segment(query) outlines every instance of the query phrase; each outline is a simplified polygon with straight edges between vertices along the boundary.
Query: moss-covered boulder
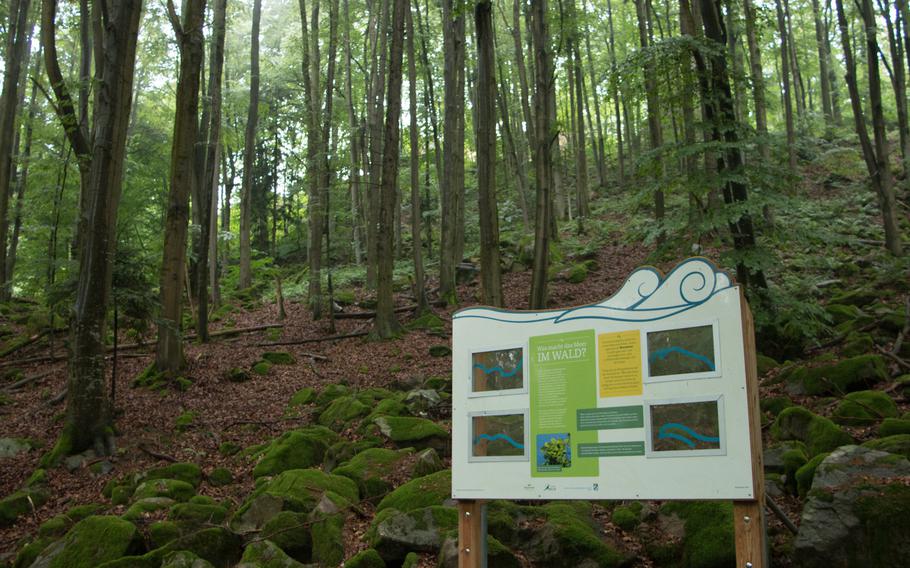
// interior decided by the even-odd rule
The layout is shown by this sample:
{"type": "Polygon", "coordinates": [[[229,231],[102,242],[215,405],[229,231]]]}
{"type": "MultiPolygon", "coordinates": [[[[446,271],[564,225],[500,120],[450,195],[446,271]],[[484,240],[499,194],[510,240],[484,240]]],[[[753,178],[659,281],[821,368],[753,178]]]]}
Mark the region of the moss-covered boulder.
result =
{"type": "Polygon", "coordinates": [[[760,407],[762,411],[770,413],[771,415],[775,417],[785,409],[795,405],[790,398],[785,396],[775,396],[773,397],[767,397],[762,399],[760,403],[760,407]]]}
{"type": "Polygon", "coordinates": [[[871,387],[888,379],[887,365],[883,357],[879,355],[860,355],[832,363],[826,363],[812,367],[799,366],[791,368],[783,377],[786,381],[788,391],[792,394],[806,394],[810,395],[839,394],[860,390],[871,387]]]}
{"type": "Polygon", "coordinates": [[[289,402],[289,408],[295,408],[313,403],[316,398],[316,390],[310,387],[306,387],[299,390],[294,394],[289,402]]]}
{"type": "Polygon", "coordinates": [[[262,354],[261,359],[275,365],[292,365],[296,363],[296,360],[293,355],[287,352],[266,352],[262,354]]]}
{"type": "Polygon", "coordinates": [[[780,363],[771,357],[758,353],[757,356],[757,369],[759,376],[763,376],[773,369],[774,369],[780,366],[780,363]]]}
{"type": "Polygon", "coordinates": [[[626,505],[619,505],[614,508],[611,517],[612,522],[623,530],[630,531],[637,527],[641,521],[641,515],[643,508],[642,502],[634,501],[626,505]]]}
{"type": "Polygon", "coordinates": [[[279,547],[274,543],[268,540],[253,541],[245,549],[238,568],[303,568],[304,564],[295,560],[289,556],[279,547]]]}
{"type": "Polygon", "coordinates": [[[136,482],[158,479],[176,479],[188,483],[194,487],[198,487],[202,479],[202,470],[197,464],[186,462],[181,463],[176,463],[163,467],[152,469],[135,477],[136,482]]]}
{"type": "Polygon", "coordinates": [[[438,451],[448,453],[450,436],[446,430],[434,422],[423,418],[396,416],[383,416],[374,419],[374,423],[378,428],[381,434],[390,440],[399,448],[408,447],[414,447],[420,449],[431,447],[438,451]]]}
{"type": "Polygon", "coordinates": [[[382,558],[376,550],[372,548],[369,548],[360,552],[344,563],[345,568],[386,568],[386,564],[382,558]]]}
{"type": "Polygon", "coordinates": [[[431,312],[427,312],[405,324],[406,329],[411,330],[420,330],[443,331],[445,327],[445,322],[435,314],[431,312]]]}
{"type": "Polygon", "coordinates": [[[134,501],[154,497],[163,497],[182,502],[187,501],[195,494],[195,488],[190,484],[186,482],[174,479],[153,479],[141,483],[136,489],[132,497],[134,501]]]}
{"type": "Polygon", "coordinates": [[[362,498],[369,498],[379,496],[389,492],[392,487],[391,482],[385,480],[389,473],[393,472],[395,467],[413,453],[411,449],[393,450],[382,448],[371,448],[361,452],[348,461],[333,470],[333,474],[347,477],[357,483],[362,498]]]}
{"type": "Polygon", "coordinates": [[[182,525],[174,521],[165,520],[153,522],[148,528],[149,544],[153,549],[162,547],[171,542],[179,538],[183,533],[182,525]]]}
{"type": "Polygon", "coordinates": [[[778,440],[799,440],[806,444],[809,458],[819,454],[853,442],[852,437],[827,418],[817,415],[802,407],[792,407],[784,410],[777,418],[771,428],[771,436],[778,440]]]}
{"type": "Polygon", "coordinates": [[[910,462],[902,457],[857,446],[847,446],[837,449],[825,458],[817,468],[802,514],[799,531],[794,544],[794,565],[807,568],[817,568],[835,566],[860,566],[893,567],[905,566],[910,553],[910,525],[906,521],[906,514],[910,507],[910,487],[905,483],[910,474],[910,462]]]}
{"type": "Polygon", "coordinates": [[[521,549],[534,565],[564,568],[583,566],[614,567],[622,565],[628,560],[600,536],[600,532],[595,528],[589,504],[578,501],[578,503],[552,503],[540,508],[546,521],[524,539],[521,549]]]}
{"type": "Polygon", "coordinates": [[[25,488],[9,495],[0,500],[0,527],[12,525],[21,516],[32,511],[34,507],[39,507],[45,503],[48,499],[48,495],[43,489],[37,488],[25,488]]]}
{"type": "Polygon", "coordinates": [[[845,339],[841,348],[841,353],[843,356],[852,357],[872,352],[875,344],[873,337],[870,334],[853,331],[845,339]]]}
{"type": "Polygon", "coordinates": [[[840,424],[854,426],[865,426],[874,424],[885,418],[893,418],[898,416],[898,408],[893,399],[886,393],[874,390],[864,390],[847,394],[833,412],[833,420],[840,424]]]}
{"type": "Polygon", "coordinates": [[[367,415],[370,411],[370,407],[351,395],[346,395],[333,400],[319,416],[318,420],[319,424],[337,431],[344,429],[349,423],[359,417],[367,415]]]}
{"type": "Polygon", "coordinates": [[[457,511],[452,507],[430,506],[405,512],[389,508],[376,515],[368,535],[370,546],[376,549],[385,562],[394,565],[400,565],[408,553],[412,551],[434,553],[438,551],[447,532],[457,529],[458,523],[457,511]]]}
{"type": "Polygon", "coordinates": [[[73,525],[87,517],[98,513],[105,506],[98,504],[87,504],[70,508],[66,513],[57,515],[46,521],[39,526],[38,532],[39,536],[46,537],[59,537],[64,535],[73,525]]]}
{"type": "Polygon", "coordinates": [[[224,507],[214,504],[190,503],[181,503],[172,506],[169,515],[170,519],[176,521],[182,521],[199,525],[206,524],[221,524],[227,516],[227,511],[224,507]]]}
{"type": "Polygon", "coordinates": [[[344,545],[343,534],[344,517],[336,512],[324,513],[317,507],[310,515],[310,530],[312,541],[312,561],[322,566],[340,566],[344,558],[344,545]]]}
{"type": "Polygon", "coordinates": [[[880,425],[878,433],[881,438],[899,435],[906,435],[910,434],[910,419],[898,418],[885,418],[880,425]]]}
{"type": "Polygon", "coordinates": [[[800,497],[804,498],[811,487],[815,473],[818,467],[829,454],[825,453],[816,456],[807,462],[794,473],[797,490],[800,497]]]}
{"type": "Polygon", "coordinates": [[[841,292],[832,297],[830,303],[836,305],[843,305],[861,308],[874,302],[881,297],[881,292],[871,287],[862,287],[841,292]]]}
{"type": "Polygon", "coordinates": [[[447,345],[436,345],[429,347],[428,352],[432,357],[445,357],[450,356],[452,352],[450,347],[447,345]]]}
{"type": "Polygon", "coordinates": [[[367,449],[376,447],[381,445],[382,441],[377,437],[367,437],[356,441],[343,439],[331,445],[326,452],[323,464],[323,469],[327,472],[332,472],[340,465],[348,461],[361,452],[367,449]]]}
{"type": "Polygon", "coordinates": [[[252,364],[251,368],[252,372],[258,375],[263,376],[268,374],[273,364],[267,361],[261,360],[252,364]]]}
{"type": "Polygon", "coordinates": [[[258,537],[271,541],[292,558],[302,563],[310,560],[312,548],[311,523],[307,514],[290,511],[282,511],[266,522],[258,537]]]}
{"type": "Polygon", "coordinates": [[[239,560],[242,549],[240,537],[223,527],[213,527],[188,532],[162,546],[142,555],[127,556],[99,565],[98,568],[159,568],[166,557],[175,552],[188,551],[209,562],[218,568],[232,566],[239,560]]]}
{"type": "Polygon", "coordinates": [[[265,450],[262,458],[253,470],[254,477],[271,476],[276,475],[284,471],[295,469],[305,469],[319,465],[322,461],[329,445],[337,440],[337,435],[327,428],[314,426],[287,432],[272,442],[265,450]]]}
{"type": "Polygon", "coordinates": [[[332,383],[323,388],[316,397],[315,401],[318,406],[324,407],[337,398],[351,393],[351,389],[347,385],[332,383]]]}
{"type": "Polygon", "coordinates": [[[434,505],[442,505],[451,498],[451,470],[445,470],[407,482],[381,500],[377,507],[377,513],[384,509],[391,508],[406,512],[434,505]]]}
{"type": "Polygon", "coordinates": [[[235,515],[231,525],[236,531],[245,532],[259,529],[280,512],[285,510],[306,513],[312,511],[324,496],[342,507],[358,501],[359,493],[356,484],[348,478],[330,474],[314,469],[294,469],[283,472],[271,480],[261,485],[240,508],[235,515]]]}
{"type": "Polygon", "coordinates": [[[445,465],[436,451],[431,448],[426,448],[418,453],[412,466],[411,473],[411,478],[417,478],[429,475],[445,469],[445,465]]]}
{"type": "Polygon", "coordinates": [[[36,565],[52,568],[95,568],[103,563],[123,557],[142,549],[141,537],[133,524],[117,517],[109,516],[89,516],[76,524],[68,531],[65,537],[46,548],[35,560],[36,565]]]}
{"type": "Polygon", "coordinates": [[[869,441],[864,443],[863,446],[870,449],[877,450],[903,456],[910,459],[910,434],[900,434],[869,441]]]}
{"type": "Polygon", "coordinates": [[[226,468],[221,467],[213,469],[208,475],[207,480],[210,486],[219,487],[229,485],[234,482],[233,474],[226,468]]]}
{"type": "Polygon", "coordinates": [[[403,402],[396,397],[391,397],[379,400],[371,405],[371,412],[361,421],[366,425],[372,425],[375,419],[382,416],[400,416],[408,414],[408,408],[403,402]]]}
{"type": "Polygon", "coordinates": [[[170,509],[177,501],[166,497],[147,497],[136,500],[121,517],[129,522],[135,522],[143,518],[148,516],[157,511],[170,509]]]}
{"type": "Polygon", "coordinates": [[[687,568],[717,568],[733,566],[735,562],[735,554],[732,504],[728,502],[694,502],[671,502],[664,505],[659,512],[662,519],[668,517],[682,520],[683,534],[679,548],[675,549],[680,566],[687,568]]]}
{"type": "Polygon", "coordinates": [[[180,551],[170,553],[164,557],[160,568],[215,568],[211,563],[188,551],[180,551]]]}

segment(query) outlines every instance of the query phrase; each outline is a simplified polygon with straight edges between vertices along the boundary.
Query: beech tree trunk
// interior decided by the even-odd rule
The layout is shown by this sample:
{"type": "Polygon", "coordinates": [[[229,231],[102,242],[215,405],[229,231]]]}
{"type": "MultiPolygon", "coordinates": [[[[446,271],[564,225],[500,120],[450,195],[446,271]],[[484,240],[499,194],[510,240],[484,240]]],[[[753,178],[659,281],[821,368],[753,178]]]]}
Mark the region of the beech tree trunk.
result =
{"type": "Polygon", "coordinates": [[[394,209],[396,201],[400,134],[399,122],[401,107],[402,69],[406,0],[394,0],[393,29],[390,45],[388,83],[385,128],[385,139],[383,147],[382,177],[380,193],[377,239],[377,307],[372,334],[382,339],[392,338],[400,329],[394,309],[393,288],[394,242],[394,209]]]}
{"type": "Polygon", "coordinates": [[[420,315],[428,309],[422,253],[421,230],[422,213],[420,192],[418,110],[416,57],[415,42],[415,32],[411,8],[407,6],[406,25],[408,60],[409,102],[410,187],[411,209],[411,232],[414,267],[414,293],[417,306],[415,312],[420,315]]]}
{"type": "Polygon", "coordinates": [[[501,307],[503,302],[499,246],[498,210],[496,196],[496,94],[494,36],[492,13],[492,1],[482,0],[476,4],[474,13],[477,48],[477,90],[476,103],[477,111],[476,134],[478,199],[480,223],[481,302],[487,305],[501,307]]]}
{"type": "Polygon", "coordinates": [[[780,37],[782,97],[784,105],[784,117],[785,121],[788,156],[788,163],[791,173],[795,175],[797,164],[796,147],[795,149],[796,138],[791,95],[790,60],[789,53],[790,53],[789,38],[783,7],[781,0],[775,0],[777,13],[778,29],[780,37]]]}
{"type": "MultiPolygon", "coordinates": [[[[663,144],[663,137],[660,116],[660,102],[657,83],[656,71],[651,63],[647,63],[644,68],[650,142],[651,151],[659,152],[663,144]]],[[[650,43],[649,36],[650,20],[645,0],[635,0],[638,23],[639,38],[642,49],[647,49],[650,43]]],[[[659,222],[663,221],[665,210],[663,190],[659,188],[654,191],[654,207],[655,219],[659,222]]],[[[657,161],[657,171],[660,179],[664,179],[664,161],[658,153],[655,157],[657,161]]]]}
{"type": "Polygon", "coordinates": [[[552,178],[551,145],[554,140],[552,129],[550,108],[554,92],[553,64],[549,44],[548,13],[547,0],[531,0],[530,23],[534,54],[535,72],[535,93],[534,97],[535,131],[536,136],[534,162],[536,178],[536,211],[534,253],[529,309],[545,309],[547,302],[547,282],[549,258],[549,220],[552,215],[552,178]]]}
{"type": "Polygon", "coordinates": [[[261,0],[254,0],[252,23],[251,41],[250,93],[244,141],[243,172],[241,191],[240,240],[240,266],[238,288],[242,290],[248,288],[252,285],[251,261],[251,221],[253,170],[255,158],[258,115],[260,75],[259,62],[259,37],[261,17],[261,0]]]}
{"type": "Polygon", "coordinates": [[[465,127],[464,110],[465,54],[465,14],[456,0],[442,0],[443,11],[444,73],[444,138],[443,175],[440,181],[442,238],[440,256],[440,298],[449,304],[457,304],[455,275],[456,267],[461,260],[464,245],[463,234],[464,200],[464,131],[465,127]]]}
{"type": "Polygon", "coordinates": [[[117,214],[121,192],[126,136],[130,113],[138,31],[141,9],[141,0],[122,0],[110,4],[97,41],[102,46],[104,57],[98,61],[95,72],[92,138],[88,138],[84,129],[71,127],[78,122],[72,100],[59,68],[55,38],[56,0],[43,0],[41,30],[46,70],[55,95],[58,116],[77,155],[81,154],[88,199],[82,202],[86,231],[80,238],[79,266],[73,311],[70,374],[67,389],[67,408],[63,431],[47,462],[52,462],[64,455],[94,448],[100,455],[113,452],[112,416],[105,377],[105,331],[116,243],[117,214]]]}
{"type": "Polygon", "coordinates": [[[758,146],[762,160],[768,160],[769,152],[767,140],[767,117],[765,97],[765,88],[761,57],[761,53],[756,36],[755,10],[751,0],[744,0],[745,23],[750,63],[750,76],[752,83],[752,90],[756,131],[760,138],[758,146]]]}

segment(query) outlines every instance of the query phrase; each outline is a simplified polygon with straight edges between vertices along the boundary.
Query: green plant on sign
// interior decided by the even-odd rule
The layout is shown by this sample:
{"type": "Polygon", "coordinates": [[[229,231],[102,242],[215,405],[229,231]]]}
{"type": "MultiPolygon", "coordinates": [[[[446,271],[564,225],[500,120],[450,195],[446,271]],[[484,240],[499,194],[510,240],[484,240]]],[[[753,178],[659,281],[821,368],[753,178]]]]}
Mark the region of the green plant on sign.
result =
{"type": "Polygon", "coordinates": [[[554,438],[546,442],[542,447],[546,465],[558,465],[564,467],[570,467],[570,460],[568,456],[568,448],[566,440],[554,438]]]}

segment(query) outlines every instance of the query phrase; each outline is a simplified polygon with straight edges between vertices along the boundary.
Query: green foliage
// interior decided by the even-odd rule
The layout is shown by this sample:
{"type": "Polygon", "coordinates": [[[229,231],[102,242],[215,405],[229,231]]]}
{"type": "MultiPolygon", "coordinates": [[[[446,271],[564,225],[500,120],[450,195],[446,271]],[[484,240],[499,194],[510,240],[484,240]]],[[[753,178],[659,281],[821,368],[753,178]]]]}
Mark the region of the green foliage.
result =
{"type": "Polygon", "coordinates": [[[568,454],[568,441],[563,439],[553,438],[545,443],[541,448],[545,457],[545,463],[548,465],[557,465],[567,467],[571,464],[568,454]]]}

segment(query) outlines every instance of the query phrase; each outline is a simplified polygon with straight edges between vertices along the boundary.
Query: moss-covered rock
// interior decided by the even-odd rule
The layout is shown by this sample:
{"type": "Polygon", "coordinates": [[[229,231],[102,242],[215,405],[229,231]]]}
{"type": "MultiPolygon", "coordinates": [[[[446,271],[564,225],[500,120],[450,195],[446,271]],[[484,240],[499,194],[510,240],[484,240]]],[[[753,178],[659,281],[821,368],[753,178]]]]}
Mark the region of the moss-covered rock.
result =
{"type": "Polygon", "coordinates": [[[382,434],[400,448],[405,447],[414,447],[420,449],[431,447],[437,450],[447,452],[449,448],[449,433],[436,423],[423,418],[394,416],[383,416],[374,419],[374,423],[382,434]]]}
{"type": "Polygon", "coordinates": [[[227,510],[223,507],[219,505],[195,503],[180,503],[173,506],[170,510],[169,519],[176,521],[185,521],[199,525],[204,524],[221,524],[227,515],[227,510]]]}
{"type": "Polygon", "coordinates": [[[245,549],[239,566],[243,568],[303,568],[304,564],[300,563],[289,556],[274,543],[267,540],[253,541],[245,549]]]}
{"type": "Polygon", "coordinates": [[[355,482],[359,489],[361,497],[365,499],[382,495],[388,492],[392,488],[392,484],[386,480],[386,476],[393,471],[396,465],[413,453],[411,449],[399,450],[393,450],[382,448],[371,448],[361,452],[348,461],[333,470],[333,474],[347,477],[355,482]]]}
{"type": "Polygon", "coordinates": [[[39,555],[44,550],[56,540],[52,537],[40,536],[29,541],[22,545],[11,565],[11,568],[27,568],[32,566],[39,555]]]}
{"type": "Polygon", "coordinates": [[[136,500],[121,517],[128,521],[133,522],[137,521],[157,511],[171,509],[169,508],[177,502],[175,500],[165,497],[147,497],[136,500]]]}
{"type": "Polygon", "coordinates": [[[584,263],[580,263],[574,265],[568,269],[566,276],[566,280],[571,283],[576,284],[583,282],[588,277],[588,268],[584,263]]]}
{"type": "Polygon", "coordinates": [[[424,330],[441,331],[445,328],[445,322],[435,314],[431,312],[427,312],[407,323],[405,327],[410,330],[416,330],[420,329],[424,330]]]}
{"type": "Polygon", "coordinates": [[[207,479],[209,484],[215,487],[220,487],[232,484],[234,480],[233,475],[227,468],[220,467],[212,470],[212,472],[208,474],[207,479]]]}
{"type": "Polygon", "coordinates": [[[272,442],[265,450],[262,458],[253,470],[253,477],[272,476],[288,470],[297,469],[304,469],[319,465],[322,461],[329,445],[337,440],[337,435],[330,430],[320,426],[315,426],[287,432],[272,442]]]}
{"type": "Polygon", "coordinates": [[[240,452],[243,449],[240,445],[233,442],[224,442],[219,446],[218,451],[221,455],[226,456],[232,456],[240,452]]]}
{"type": "Polygon", "coordinates": [[[551,503],[541,508],[547,521],[528,536],[522,547],[526,555],[535,565],[567,568],[588,565],[608,568],[622,565],[627,559],[603,539],[595,528],[591,515],[590,506],[586,503],[551,503]]]}
{"type": "Polygon", "coordinates": [[[892,398],[884,392],[873,390],[866,390],[849,393],[845,397],[833,412],[833,420],[840,424],[854,426],[864,426],[871,425],[885,418],[893,418],[898,416],[898,407],[892,398]]]}
{"type": "Polygon", "coordinates": [[[316,397],[315,401],[318,406],[324,407],[337,398],[351,393],[350,387],[342,384],[333,383],[326,386],[316,397]]]}
{"type": "Polygon", "coordinates": [[[771,357],[761,354],[757,354],[757,369],[759,376],[763,376],[773,369],[779,367],[780,365],[776,360],[771,357]]]}
{"type": "Polygon", "coordinates": [[[154,479],[145,481],[138,486],[132,496],[134,501],[147,498],[158,497],[163,497],[171,499],[181,502],[188,501],[195,493],[195,488],[187,482],[174,479],[154,479]]]}
{"type": "Polygon", "coordinates": [[[435,552],[439,550],[447,532],[457,529],[458,523],[457,511],[453,507],[429,506],[405,512],[394,509],[385,509],[375,517],[368,535],[369,543],[380,555],[386,563],[399,566],[407,554],[412,551],[423,552],[435,552]]]}
{"type": "Polygon", "coordinates": [[[429,347],[428,352],[432,357],[446,357],[451,355],[451,348],[447,345],[436,345],[429,347]]]}
{"type": "Polygon", "coordinates": [[[153,549],[161,547],[180,537],[183,532],[181,529],[181,525],[173,521],[165,520],[155,522],[150,525],[148,530],[150,545],[153,549]]]}
{"type": "Polygon", "coordinates": [[[762,411],[767,412],[776,417],[778,415],[785,409],[794,406],[794,404],[790,398],[785,396],[776,396],[774,397],[769,397],[761,399],[760,406],[762,411]]]}
{"type": "Polygon", "coordinates": [[[853,331],[847,336],[841,348],[841,353],[843,356],[852,357],[872,352],[874,347],[874,339],[870,334],[853,331]]]}
{"type": "Polygon", "coordinates": [[[296,360],[293,355],[287,352],[266,352],[262,354],[261,359],[270,363],[273,365],[292,365],[296,363],[296,360]]]}
{"type": "Polygon", "coordinates": [[[59,537],[64,535],[73,525],[87,517],[98,513],[105,506],[98,504],[87,504],[78,506],[71,508],[65,513],[57,515],[41,524],[38,530],[39,536],[46,537],[59,537]]]}
{"type": "Polygon", "coordinates": [[[673,502],[665,504],[661,509],[661,515],[674,515],[684,522],[684,535],[682,539],[680,566],[688,568],[717,568],[733,566],[735,562],[735,554],[732,506],[731,502],[673,502]]]}
{"type": "Polygon", "coordinates": [[[176,552],[172,552],[165,556],[161,564],[161,568],[215,568],[211,563],[188,551],[180,551],[176,552]]]}
{"type": "Polygon", "coordinates": [[[348,478],[330,474],[314,469],[292,469],[284,472],[257,488],[237,512],[231,524],[237,530],[241,532],[259,529],[282,510],[305,513],[310,512],[325,495],[340,507],[356,502],[359,496],[356,484],[348,478]]]}
{"type": "Polygon", "coordinates": [[[343,439],[331,445],[326,452],[323,464],[323,469],[328,472],[332,472],[341,464],[348,461],[356,455],[365,450],[371,448],[381,445],[381,440],[375,437],[369,437],[355,441],[343,439]]]}
{"type": "Polygon", "coordinates": [[[225,373],[225,379],[231,382],[239,383],[249,381],[251,377],[246,370],[234,367],[225,373]]]}
{"type": "Polygon", "coordinates": [[[288,555],[297,561],[304,562],[310,560],[312,548],[312,538],[310,528],[311,522],[306,514],[289,511],[282,511],[265,523],[259,536],[274,543],[288,555]]]}
{"type": "Polygon", "coordinates": [[[372,548],[369,548],[360,552],[345,562],[345,568],[386,568],[386,564],[376,550],[372,548]]]}
{"type": "Polygon", "coordinates": [[[127,556],[99,565],[98,568],[158,568],[166,557],[173,552],[188,551],[218,567],[233,566],[239,559],[242,550],[240,537],[223,527],[214,527],[205,529],[190,531],[171,541],[166,544],[143,555],[127,556]]]}
{"type": "Polygon", "coordinates": [[[835,304],[858,307],[860,308],[869,305],[881,297],[881,292],[870,287],[862,287],[844,291],[834,296],[830,300],[831,304],[835,304]]]}
{"type": "Polygon", "coordinates": [[[267,361],[256,361],[251,367],[252,372],[258,375],[267,375],[272,367],[271,363],[267,361]]]}
{"type": "Polygon", "coordinates": [[[799,496],[804,498],[810,489],[818,466],[830,453],[823,453],[814,457],[796,471],[794,475],[799,496]]]}
{"type": "Polygon", "coordinates": [[[73,526],[63,539],[45,549],[36,559],[36,564],[53,568],[94,568],[106,562],[120,558],[141,549],[141,539],[135,525],[118,517],[106,516],[89,516],[73,526]]]}
{"type": "Polygon", "coordinates": [[[418,453],[412,466],[411,473],[411,478],[417,478],[429,475],[437,472],[443,470],[445,466],[442,460],[434,449],[430,448],[426,448],[418,453]]]}
{"type": "Polygon", "coordinates": [[[310,531],[312,540],[312,561],[323,566],[340,566],[344,558],[344,542],[342,534],[344,523],[344,517],[340,514],[323,514],[318,509],[311,513],[310,531]]]}
{"type": "Polygon", "coordinates": [[[12,525],[21,516],[44,504],[48,498],[47,494],[44,490],[35,488],[25,488],[3,498],[0,502],[0,527],[12,525]]]}
{"type": "Polygon", "coordinates": [[[840,394],[868,388],[888,379],[887,365],[883,357],[879,355],[860,355],[834,363],[823,364],[815,367],[796,366],[786,374],[787,388],[793,394],[821,395],[826,394],[840,394]]]}
{"type": "Polygon", "coordinates": [[[198,487],[202,479],[202,469],[196,464],[188,462],[176,463],[164,467],[156,468],[150,470],[135,477],[137,482],[159,479],[174,479],[188,483],[194,487],[198,487]]]}
{"type": "Polygon", "coordinates": [[[306,387],[299,390],[294,394],[289,402],[289,408],[295,408],[310,404],[315,401],[316,395],[316,390],[310,387],[306,387]]]}
{"type": "Polygon", "coordinates": [[[641,513],[643,506],[641,502],[636,501],[626,505],[619,505],[613,510],[611,518],[612,522],[623,530],[630,531],[637,527],[641,521],[641,513]]]}
{"type": "Polygon", "coordinates": [[[819,454],[853,442],[852,438],[838,426],[826,418],[817,415],[802,407],[793,407],[783,410],[771,427],[771,436],[778,440],[800,440],[806,444],[809,458],[819,454]]]}
{"type": "Polygon", "coordinates": [[[356,418],[367,415],[370,411],[370,407],[351,395],[346,395],[333,400],[319,416],[318,420],[319,424],[339,431],[356,418]]]}
{"type": "Polygon", "coordinates": [[[910,419],[900,418],[885,418],[880,425],[878,433],[880,437],[884,438],[899,435],[910,435],[910,419]]]}
{"type": "Polygon", "coordinates": [[[863,447],[904,456],[910,460],[910,434],[899,434],[870,441],[864,443],[863,447]]]}
{"type": "Polygon", "coordinates": [[[444,470],[427,476],[412,480],[402,485],[382,499],[376,509],[378,513],[387,508],[393,508],[404,512],[435,505],[441,505],[451,498],[451,470],[444,470]]]}
{"type": "Polygon", "coordinates": [[[175,419],[175,429],[180,432],[187,431],[194,425],[197,414],[195,411],[186,411],[181,414],[175,419]]]}

